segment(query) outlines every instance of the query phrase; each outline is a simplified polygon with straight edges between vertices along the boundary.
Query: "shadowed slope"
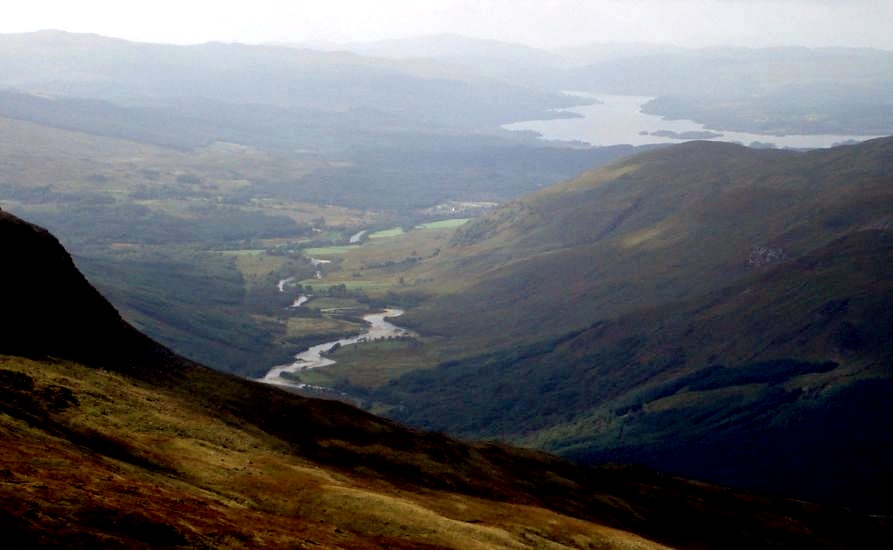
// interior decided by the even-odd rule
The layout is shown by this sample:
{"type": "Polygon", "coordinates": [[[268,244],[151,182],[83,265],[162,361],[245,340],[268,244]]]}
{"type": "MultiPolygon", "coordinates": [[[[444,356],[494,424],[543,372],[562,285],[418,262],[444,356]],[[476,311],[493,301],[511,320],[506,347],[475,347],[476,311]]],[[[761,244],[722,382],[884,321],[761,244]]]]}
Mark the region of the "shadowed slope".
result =
{"type": "Polygon", "coordinates": [[[887,427],[893,420],[891,375],[893,316],[893,233],[869,229],[849,235],[799,259],[697,299],[669,304],[593,324],[587,329],[535,344],[443,364],[438,369],[415,372],[380,389],[372,397],[396,406],[391,415],[409,424],[475,437],[502,437],[536,445],[591,464],[607,461],[635,462],[687,476],[885,512],[893,509],[889,496],[893,441],[887,427]]]}
{"type": "Polygon", "coordinates": [[[692,142],[638,155],[506,205],[459,230],[452,246],[440,255],[434,277],[446,291],[443,296],[410,313],[402,320],[422,332],[460,338],[462,345],[483,348],[531,340],[531,335],[556,336],[636,309],[698,296],[765,269],[772,263],[798,257],[860,228],[890,224],[893,201],[893,137],[853,146],[805,153],[755,150],[724,143],[692,142]]]}
{"type": "Polygon", "coordinates": [[[893,510],[890,487],[893,440],[885,427],[893,420],[893,346],[893,284],[889,267],[893,262],[893,137],[857,145],[807,153],[754,150],[727,144],[695,142],[643,154],[546,190],[499,209],[458,230],[452,247],[440,255],[441,269],[458,280],[463,270],[469,279],[400,320],[424,333],[448,336],[446,361],[435,369],[413,372],[369,393],[369,400],[400,422],[468,437],[496,437],[531,445],[594,464],[608,460],[642,463],[681,475],[886,513],[893,510]]]}
{"type": "Polygon", "coordinates": [[[597,525],[606,525],[679,546],[723,546],[842,547],[857,537],[870,541],[890,536],[878,522],[842,511],[743,494],[630,468],[582,468],[545,454],[493,445],[468,445],[444,436],[413,431],[339,403],[304,399],[183,361],[131,330],[72,267],[70,258],[46,232],[3,213],[0,219],[0,235],[6,249],[3,282],[18,290],[3,314],[17,340],[2,335],[2,352],[72,359],[118,371],[123,375],[63,361],[35,362],[6,355],[0,376],[2,435],[6,449],[2,498],[7,530],[24,541],[44,543],[70,539],[75,546],[217,545],[222,546],[296,544],[295,531],[327,546],[468,546],[471,539],[480,547],[533,546],[545,541],[580,547],[598,543],[616,547],[647,547],[647,541],[597,525]],[[51,303],[61,307],[59,318],[46,324],[34,311],[35,303],[47,308],[51,303]],[[39,297],[50,281],[65,293],[39,297]],[[482,517],[470,518],[456,510],[472,510],[482,517]],[[393,529],[381,527],[401,517],[393,529]],[[141,505],[151,495],[151,506],[141,505]]]}
{"type": "Polygon", "coordinates": [[[166,362],[179,362],[170,351],[155,343],[128,325],[115,310],[83,277],[59,242],[45,230],[0,210],[0,255],[4,264],[0,274],[0,286],[5,290],[3,323],[0,353],[32,357],[61,357],[146,378],[170,376],[174,371],[162,367],[166,362]]]}

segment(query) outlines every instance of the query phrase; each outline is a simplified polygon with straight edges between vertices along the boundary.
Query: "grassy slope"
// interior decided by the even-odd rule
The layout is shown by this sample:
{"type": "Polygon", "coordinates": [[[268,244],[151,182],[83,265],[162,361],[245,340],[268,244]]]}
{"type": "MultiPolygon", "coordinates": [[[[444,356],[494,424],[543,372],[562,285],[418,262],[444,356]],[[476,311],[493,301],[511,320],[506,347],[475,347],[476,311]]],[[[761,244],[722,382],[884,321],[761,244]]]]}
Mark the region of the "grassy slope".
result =
{"type": "Polygon", "coordinates": [[[44,187],[63,193],[101,193],[123,198],[140,190],[163,196],[166,191],[179,199],[233,194],[248,186],[253,181],[295,181],[325,164],[317,160],[276,155],[253,147],[226,143],[216,143],[186,151],[139,143],[123,139],[90,135],[82,132],[47,127],[28,122],[0,117],[0,142],[3,146],[4,162],[0,172],[12,188],[22,190],[44,187]],[[197,179],[178,180],[177,176],[191,176],[197,179]]]}
{"type": "Polygon", "coordinates": [[[796,258],[862,227],[883,227],[890,222],[889,207],[893,193],[886,180],[891,172],[891,139],[811,153],[754,150],[721,143],[692,143],[640,155],[514,202],[460,228],[449,245],[444,239],[427,243],[414,230],[405,237],[362,247],[346,256],[341,271],[328,277],[345,280],[405,281],[406,287],[395,285],[393,291],[440,297],[411,309],[400,321],[428,337],[439,337],[436,356],[461,357],[562,336],[603,319],[609,319],[644,308],[696,298],[736,281],[759,275],[780,261],[796,258]]]}
{"type": "Polygon", "coordinates": [[[851,542],[880,542],[891,536],[881,522],[839,510],[743,494],[633,469],[613,468],[585,470],[542,455],[502,447],[463,444],[441,436],[412,432],[339,404],[306,400],[200,369],[186,373],[182,388],[168,388],[66,362],[36,362],[7,356],[0,358],[0,435],[6,451],[1,462],[0,502],[7,539],[23,544],[65,544],[72,547],[265,546],[488,548],[659,548],[649,537],[677,547],[842,547],[851,542]],[[242,407],[266,397],[265,420],[242,407]]]}
{"type": "Polygon", "coordinates": [[[728,144],[695,142],[640,155],[517,201],[460,229],[452,247],[444,250],[434,280],[451,292],[408,315],[404,321],[426,333],[461,337],[465,346],[491,347],[497,334],[501,343],[530,341],[530,335],[558,335],[602,319],[660,303],[694,297],[761,270],[748,262],[759,248],[778,250],[793,259],[860,227],[889,221],[889,207],[893,197],[887,178],[891,172],[892,140],[878,140],[859,146],[807,153],[752,150],[728,144]]]}
{"type": "Polygon", "coordinates": [[[531,506],[501,503],[439,491],[399,489],[358,469],[355,474],[322,466],[291,451],[287,442],[231,419],[221,419],[182,395],[109,373],[67,363],[39,363],[5,356],[0,361],[0,383],[3,393],[0,433],[4,448],[0,503],[4,510],[5,537],[17,543],[64,544],[69,547],[111,547],[204,546],[238,548],[248,546],[399,547],[508,548],[551,543],[571,548],[595,544],[613,548],[659,548],[636,535],[531,506]]]}
{"type": "Polygon", "coordinates": [[[722,483],[770,490],[875,510],[893,510],[889,497],[889,460],[893,459],[893,443],[885,427],[892,420],[891,385],[893,286],[888,267],[893,260],[893,236],[883,231],[863,231],[843,238],[803,258],[697,299],[671,304],[596,323],[586,330],[519,348],[442,364],[437,369],[415,372],[378,389],[371,397],[388,405],[388,415],[413,425],[478,437],[506,437],[592,463],[610,460],[639,462],[684,475],[694,475],[722,483]]]}
{"type": "Polygon", "coordinates": [[[5,537],[19,545],[62,544],[77,547],[217,546],[221,547],[319,545],[325,547],[592,547],[645,548],[655,546],[639,536],[681,547],[836,547],[888,540],[891,535],[884,522],[839,510],[744,494],[628,468],[582,468],[545,454],[489,444],[465,444],[438,434],[413,431],[340,403],[305,399],[266,386],[229,376],[179,358],[128,327],[78,273],[60,245],[47,233],[0,212],[0,228],[13,269],[0,273],[4,286],[15,290],[5,309],[0,352],[55,357],[36,361],[8,355],[0,356],[0,433],[5,451],[0,462],[0,499],[5,537]],[[63,359],[76,358],[92,366],[87,367],[63,359]],[[47,293],[48,276],[56,285],[47,293]]]}
{"type": "Polygon", "coordinates": [[[873,487],[889,487],[888,461],[893,455],[893,446],[882,427],[893,415],[883,396],[889,398],[891,303],[889,283],[893,140],[883,139],[857,146],[807,153],[750,150],[726,144],[692,143],[642,155],[510,204],[458,230],[452,246],[421,266],[442,294],[400,320],[426,335],[446,337],[435,342],[442,364],[377,386],[368,400],[395,418],[418,426],[478,437],[505,437],[588,461],[614,460],[633,461],[730,484],[770,489],[877,510],[890,510],[893,504],[873,487]],[[718,365],[780,375],[752,383],[728,380],[706,390],[690,391],[672,385],[696,373],[710,377],[718,365]],[[839,364],[829,372],[784,375],[785,360],[839,364]],[[859,399],[875,404],[869,415],[859,399]]]}

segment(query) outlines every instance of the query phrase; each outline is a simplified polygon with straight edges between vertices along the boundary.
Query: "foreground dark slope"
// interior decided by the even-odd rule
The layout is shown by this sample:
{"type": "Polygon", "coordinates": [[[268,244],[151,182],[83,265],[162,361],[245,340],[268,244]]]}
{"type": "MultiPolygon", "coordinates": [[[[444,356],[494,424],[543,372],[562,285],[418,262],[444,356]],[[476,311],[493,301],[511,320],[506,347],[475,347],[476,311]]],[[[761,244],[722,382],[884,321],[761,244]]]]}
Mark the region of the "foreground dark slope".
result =
{"type": "Polygon", "coordinates": [[[174,360],[173,354],[138,332],[126,323],[115,310],[84,278],[56,239],[45,230],[0,210],[2,273],[2,285],[7,294],[4,303],[2,353],[28,357],[63,357],[99,367],[109,368],[139,376],[168,377],[171,373],[155,366],[174,360]]]}
{"type": "Polygon", "coordinates": [[[463,444],[443,436],[412,431],[339,403],[309,400],[209,370],[176,357],[129,328],[76,271],[67,254],[48,233],[0,211],[0,236],[4,262],[0,280],[14,298],[6,302],[0,352],[0,433],[4,448],[0,494],[5,540],[26,544],[65,544],[72,547],[221,546],[316,544],[325,547],[518,547],[554,543],[569,547],[647,548],[655,545],[633,534],[681,547],[841,547],[890,541],[890,530],[881,522],[844,511],[738,493],[630,468],[582,468],[547,455],[499,446],[463,444]]]}
{"type": "Polygon", "coordinates": [[[642,155],[514,203],[463,229],[442,261],[445,273],[467,272],[475,283],[459,288],[408,317],[421,331],[450,336],[447,345],[458,359],[431,370],[412,373],[371,394],[370,399],[386,406],[394,418],[413,425],[474,437],[497,437],[545,448],[585,462],[637,462],[682,475],[884,512],[893,511],[893,439],[888,428],[893,418],[893,234],[893,139],[881,139],[858,146],[806,153],[752,150],[726,144],[692,143],[642,155]]]}

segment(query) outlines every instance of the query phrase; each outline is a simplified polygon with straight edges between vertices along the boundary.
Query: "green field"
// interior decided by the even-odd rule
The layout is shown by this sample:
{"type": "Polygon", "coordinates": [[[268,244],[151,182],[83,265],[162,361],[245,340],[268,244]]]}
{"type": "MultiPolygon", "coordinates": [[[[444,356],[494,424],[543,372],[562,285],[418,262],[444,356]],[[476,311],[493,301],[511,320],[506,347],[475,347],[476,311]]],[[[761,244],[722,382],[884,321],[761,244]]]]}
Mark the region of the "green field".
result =
{"type": "Polygon", "coordinates": [[[303,254],[310,256],[332,256],[344,254],[360,247],[357,245],[345,245],[343,246],[336,246],[324,247],[308,248],[303,250],[303,254]]]}
{"type": "Polygon", "coordinates": [[[382,340],[341,347],[332,354],[335,364],[323,369],[330,380],[343,381],[353,385],[368,388],[378,388],[408,372],[436,365],[439,359],[434,349],[416,340],[382,340]]]}
{"type": "Polygon", "coordinates": [[[404,234],[403,228],[398,226],[390,229],[378,231],[373,233],[369,235],[368,239],[380,239],[396,237],[404,234]]]}
{"type": "Polygon", "coordinates": [[[286,324],[286,333],[287,337],[296,338],[308,335],[330,335],[332,340],[362,332],[366,326],[361,323],[357,323],[326,317],[305,318],[303,317],[292,317],[287,319],[286,324]]]}
{"type": "Polygon", "coordinates": [[[460,218],[458,219],[448,219],[425,223],[415,227],[418,229],[454,229],[460,227],[469,221],[469,218],[460,218]]]}
{"type": "Polygon", "coordinates": [[[221,251],[220,253],[226,256],[243,256],[260,255],[266,252],[264,249],[245,249],[243,250],[229,250],[221,251]]]}
{"type": "Polygon", "coordinates": [[[316,279],[308,279],[299,282],[306,287],[312,287],[313,290],[326,290],[338,285],[344,285],[347,290],[366,290],[373,289],[373,290],[394,288],[396,284],[386,281],[365,281],[361,280],[353,281],[323,281],[316,279]]]}

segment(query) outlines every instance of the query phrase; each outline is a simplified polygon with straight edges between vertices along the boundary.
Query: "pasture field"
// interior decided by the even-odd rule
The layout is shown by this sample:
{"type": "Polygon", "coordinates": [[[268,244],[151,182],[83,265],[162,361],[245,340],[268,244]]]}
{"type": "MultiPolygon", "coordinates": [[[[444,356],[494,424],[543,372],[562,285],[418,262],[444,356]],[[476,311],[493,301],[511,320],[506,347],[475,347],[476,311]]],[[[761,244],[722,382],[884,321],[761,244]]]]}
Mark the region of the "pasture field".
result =
{"type": "Polygon", "coordinates": [[[394,288],[398,284],[383,280],[355,280],[319,279],[308,279],[300,282],[300,284],[311,287],[316,291],[329,291],[334,287],[344,285],[346,291],[365,290],[381,290],[394,288]]]}
{"type": "Polygon", "coordinates": [[[304,249],[303,251],[305,255],[314,257],[319,256],[336,256],[345,254],[360,247],[357,245],[344,245],[342,246],[338,246],[316,247],[304,249]]]}
{"type": "Polygon", "coordinates": [[[370,234],[368,238],[373,240],[380,239],[391,238],[403,235],[405,233],[402,227],[397,226],[397,227],[392,228],[375,232],[370,234]]]}
{"type": "MultiPolygon", "coordinates": [[[[326,376],[331,380],[346,382],[354,386],[375,389],[408,372],[424,368],[431,368],[439,362],[434,347],[416,339],[396,339],[367,342],[349,346],[342,346],[329,356],[337,363],[324,369],[326,376]]],[[[395,322],[400,323],[398,318],[395,322]]]]}
{"type": "Polygon", "coordinates": [[[448,219],[424,223],[416,226],[416,229],[454,229],[462,226],[470,220],[470,218],[458,218],[456,219],[448,219]]]}
{"type": "Polygon", "coordinates": [[[288,337],[301,337],[311,334],[321,335],[324,334],[330,334],[333,340],[348,334],[352,334],[362,332],[366,327],[361,323],[354,323],[340,319],[328,317],[318,317],[314,318],[302,317],[289,317],[286,323],[288,337]]]}
{"type": "Polygon", "coordinates": [[[265,254],[267,250],[261,249],[245,249],[241,250],[226,250],[219,252],[226,256],[233,256],[237,257],[244,256],[256,256],[265,254]]]}

